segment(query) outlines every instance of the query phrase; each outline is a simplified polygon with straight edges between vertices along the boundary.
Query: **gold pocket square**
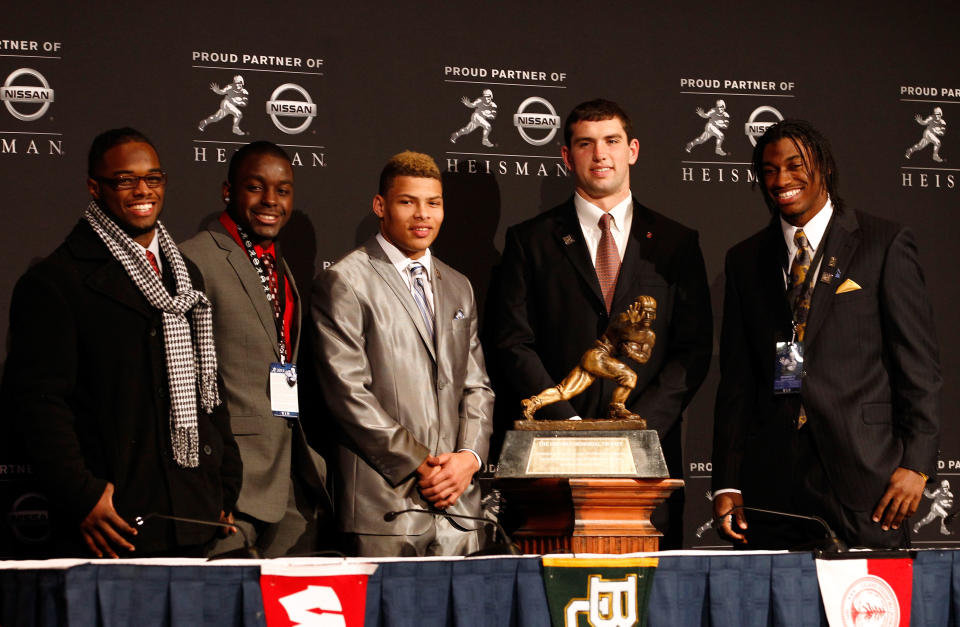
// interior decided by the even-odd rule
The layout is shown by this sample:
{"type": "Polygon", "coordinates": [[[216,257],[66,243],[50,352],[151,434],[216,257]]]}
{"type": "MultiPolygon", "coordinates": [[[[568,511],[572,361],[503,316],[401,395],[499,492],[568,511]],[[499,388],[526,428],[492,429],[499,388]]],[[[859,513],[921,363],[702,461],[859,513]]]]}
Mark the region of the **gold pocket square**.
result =
{"type": "Polygon", "coordinates": [[[854,281],[850,279],[846,279],[837,289],[835,293],[837,294],[841,294],[862,289],[861,286],[854,281]]]}

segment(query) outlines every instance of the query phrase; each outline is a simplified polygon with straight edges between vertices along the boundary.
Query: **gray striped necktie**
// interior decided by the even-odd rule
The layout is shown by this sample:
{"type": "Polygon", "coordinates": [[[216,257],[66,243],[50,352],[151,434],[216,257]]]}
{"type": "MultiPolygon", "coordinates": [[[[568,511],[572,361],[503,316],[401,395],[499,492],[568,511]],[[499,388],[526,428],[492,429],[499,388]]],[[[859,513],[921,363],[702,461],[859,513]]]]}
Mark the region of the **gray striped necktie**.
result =
{"type": "Polygon", "coordinates": [[[409,274],[410,272],[412,293],[423,318],[431,339],[434,339],[434,318],[431,305],[427,298],[424,286],[424,282],[426,279],[426,274],[424,266],[417,262],[413,262],[408,267],[409,274]]]}

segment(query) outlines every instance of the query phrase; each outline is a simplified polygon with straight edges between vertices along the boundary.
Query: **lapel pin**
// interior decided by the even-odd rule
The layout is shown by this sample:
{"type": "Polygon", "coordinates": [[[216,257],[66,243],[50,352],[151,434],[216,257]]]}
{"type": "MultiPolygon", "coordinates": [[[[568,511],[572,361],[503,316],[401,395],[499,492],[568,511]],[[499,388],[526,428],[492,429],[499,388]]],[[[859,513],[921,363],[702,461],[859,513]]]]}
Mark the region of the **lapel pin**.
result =
{"type": "Polygon", "coordinates": [[[462,309],[463,308],[458,308],[454,317],[455,320],[460,320],[464,318],[464,313],[462,309]]]}
{"type": "Polygon", "coordinates": [[[648,239],[652,239],[653,235],[651,231],[650,233],[649,230],[646,234],[646,238],[648,239]]]}
{"type": "Polygon", "coordinates": [[[829,259],[828,263],[828,267],[831,268],[835,268],[837,265],[837,259],[835,256],[831,256],[829,259]]]}
{"type": "Polygon", "coordinates": [[[563,235],[562,240],[565,244],[566,245],[571,245],[575,242],[573,236],[568,234],[568,235],[563,235]]]}

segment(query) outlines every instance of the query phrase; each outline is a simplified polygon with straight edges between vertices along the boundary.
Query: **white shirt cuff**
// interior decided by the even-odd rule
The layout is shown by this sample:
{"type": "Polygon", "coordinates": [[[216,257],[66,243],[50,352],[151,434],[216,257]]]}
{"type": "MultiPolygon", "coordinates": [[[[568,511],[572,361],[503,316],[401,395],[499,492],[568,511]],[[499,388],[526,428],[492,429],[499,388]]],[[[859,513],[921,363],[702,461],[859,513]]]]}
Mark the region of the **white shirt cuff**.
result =
{"type": "Polygon", "coordinates": [[[717,490],[713,492],[713,498],[716,498],[717,495],[725,493],[732,493],[741,494],[741,491],[738,489],[729,488],[727,489],[723,489],[717,490]]]}

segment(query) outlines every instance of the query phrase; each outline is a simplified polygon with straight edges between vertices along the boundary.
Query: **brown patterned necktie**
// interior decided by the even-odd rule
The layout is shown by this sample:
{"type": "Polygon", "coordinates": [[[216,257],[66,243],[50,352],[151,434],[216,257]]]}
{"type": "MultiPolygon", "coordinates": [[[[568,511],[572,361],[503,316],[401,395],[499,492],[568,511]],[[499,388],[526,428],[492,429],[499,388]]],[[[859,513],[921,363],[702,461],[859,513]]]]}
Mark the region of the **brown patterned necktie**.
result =
{"type": "MultiPolygon", "coordinates": [[[[813,253],[806,236],[802,229],[797,229],[794,235],[794,240],[797,250],[790,268],[790,283],[788,297],[793,306],[793,315],[796,331],[797,340],[802,342],[804,338],[805,328],[810,307],[811,290],[807,289],[806,282],[807,275],[811,264],[813,253]]],[[[805,409],[801,402],[797,423],[797,429],[801,428],[807,420],[805,409]]]]}
{"type": "Polygon", "coordinates": [[[599,227],[601,231],[601,235],[597,249],[595,265],[607,312],[609,313],[611,309],[621,263],[617,246],[611,231],[611,217],[607,212],[599,219],[599,227]]]}
{"type": "Polygon", "coordinates": [[[803,229],[797,229],[794,236],[794,240],[797,248],[790,270],[790,284],[788,296],[793,308],[794,321],[797,327],[797,341],[803,341],[805,329],[810,307],[810,290],[806,288],[806,280],[812,259],[813,253],[803,229]]]}

